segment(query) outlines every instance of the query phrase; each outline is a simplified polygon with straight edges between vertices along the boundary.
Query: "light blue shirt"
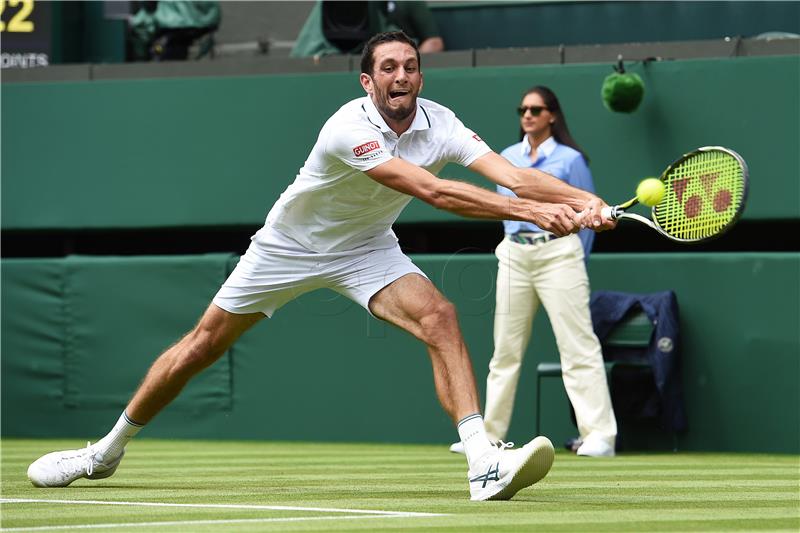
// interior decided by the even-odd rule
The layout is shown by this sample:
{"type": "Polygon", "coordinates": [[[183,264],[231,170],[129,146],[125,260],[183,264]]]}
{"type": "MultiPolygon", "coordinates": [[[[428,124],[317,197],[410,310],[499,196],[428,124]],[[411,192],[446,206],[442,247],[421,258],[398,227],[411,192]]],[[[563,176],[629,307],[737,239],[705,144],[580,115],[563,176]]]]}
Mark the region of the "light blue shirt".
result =
{"type": "MultiPolygon", "coordinates": [[[[582,154],[576,150],[568,146],[560,144],[551,136],[538,147],[536,161],[532,163],[530,158],[531,148],[526,135],[522,141],[508,147],[500,154],[517,167],[534,168],[554,176],[575,187],[594,193],[594,187],[591,173],[582,154]]],[[[531,223],[519,221],[503,221],[505,234],[514,234],[520,232],[542,232],[541,228],[531,223]]],[[[593,244],[595,232],[586,228],[578,233],[583,245],[585,255],[587,260],[593,244]]],[[[510,189],[497,185],[498,193],[508,196],[516,196],[510,189]]]]}

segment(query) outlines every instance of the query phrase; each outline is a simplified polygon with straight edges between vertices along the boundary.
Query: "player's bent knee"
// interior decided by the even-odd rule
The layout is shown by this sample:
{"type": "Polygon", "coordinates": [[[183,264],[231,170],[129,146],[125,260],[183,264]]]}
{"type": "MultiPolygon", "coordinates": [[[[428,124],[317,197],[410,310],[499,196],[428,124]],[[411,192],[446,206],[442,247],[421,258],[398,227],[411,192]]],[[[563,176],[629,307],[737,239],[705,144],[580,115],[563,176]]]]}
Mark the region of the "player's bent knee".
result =
{"type": "Polygon", "coordinates": [[[207,332],[200,330],[194,330],[185,337],[183,349],[181,351],[180,366],[186,371],[193,373],[198,372],[214,363],[226,350],[226,347],[220,346],[214,342],[212,336],[207,332]]]}
{"type": "Polygon", "coordinates": [[[436,344],[450,340],[458,332],[456,310],[454,304],[443,298],[442,298],[433,305],[425,316],[421,318],[420,323],[426,342],[436,344]]]}

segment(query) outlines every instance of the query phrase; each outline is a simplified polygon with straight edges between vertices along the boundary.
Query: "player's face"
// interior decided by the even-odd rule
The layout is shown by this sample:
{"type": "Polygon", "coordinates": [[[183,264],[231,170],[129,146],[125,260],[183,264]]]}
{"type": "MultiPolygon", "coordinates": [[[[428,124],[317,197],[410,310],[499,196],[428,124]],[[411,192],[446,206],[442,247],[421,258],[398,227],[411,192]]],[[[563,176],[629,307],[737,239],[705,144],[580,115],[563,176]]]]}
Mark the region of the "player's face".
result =
{"type": "Polygon", "coordinates": [[[413,116],[416,109],[416,100],[423,83],[416,52],[410,45],[399,42],[389,42],[377,46],[373,53],[374,62],[371,76],[366,74],[361,74],[361,83],[365,90],[369,93],[378,109],[384,117],[394,121],[402,121],[413,116]]]}
{"type": "Polygon", "coordinates": [[[544,101],[540,95],[536,93],[529,93],[523,99],[520,105],[520,110],[525,109],[520,118],[520,124],[522,129],[526,135],[532,135],[536,138],[545,138],[550,136],[551,124],[555,118],[553,114],[548,110],[544,101]]]}

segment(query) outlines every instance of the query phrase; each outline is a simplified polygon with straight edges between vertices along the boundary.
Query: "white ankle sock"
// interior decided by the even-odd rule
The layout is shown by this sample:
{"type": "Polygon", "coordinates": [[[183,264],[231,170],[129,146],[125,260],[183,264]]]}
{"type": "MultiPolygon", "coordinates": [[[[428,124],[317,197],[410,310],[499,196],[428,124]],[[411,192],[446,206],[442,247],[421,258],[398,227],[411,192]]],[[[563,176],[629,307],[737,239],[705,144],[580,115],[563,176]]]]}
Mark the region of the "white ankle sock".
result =
{"type": "Polygon", "coordinates": [[[129,419],[124,411],[115,425],[109,433],[94,445],[97,449],[101,450],[104,458],[116,458],[122,452],[129,440],[139,432],[144,426],[129,419]]]}
{"type": "Polygon", "coordinates": [[[459,435],[464,446],[465,455],[470,466],[493,447],[487,436],[482,416],[476,413],[465,417],[459,421],[457,426],[459,435]]]}

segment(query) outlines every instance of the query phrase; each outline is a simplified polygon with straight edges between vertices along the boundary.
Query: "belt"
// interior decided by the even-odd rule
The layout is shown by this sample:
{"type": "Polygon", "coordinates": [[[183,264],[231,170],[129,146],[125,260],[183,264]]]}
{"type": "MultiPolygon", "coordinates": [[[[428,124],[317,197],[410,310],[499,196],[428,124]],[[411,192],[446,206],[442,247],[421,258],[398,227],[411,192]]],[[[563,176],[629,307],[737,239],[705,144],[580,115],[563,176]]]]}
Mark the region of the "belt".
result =
{"type": "Polygon", "coordinates": [[[506,238],[515,243],[526,245],[543,244],[558,238],[558,236],[544,232],[520,232],[515,234],[507,234],[506,238]]]}

